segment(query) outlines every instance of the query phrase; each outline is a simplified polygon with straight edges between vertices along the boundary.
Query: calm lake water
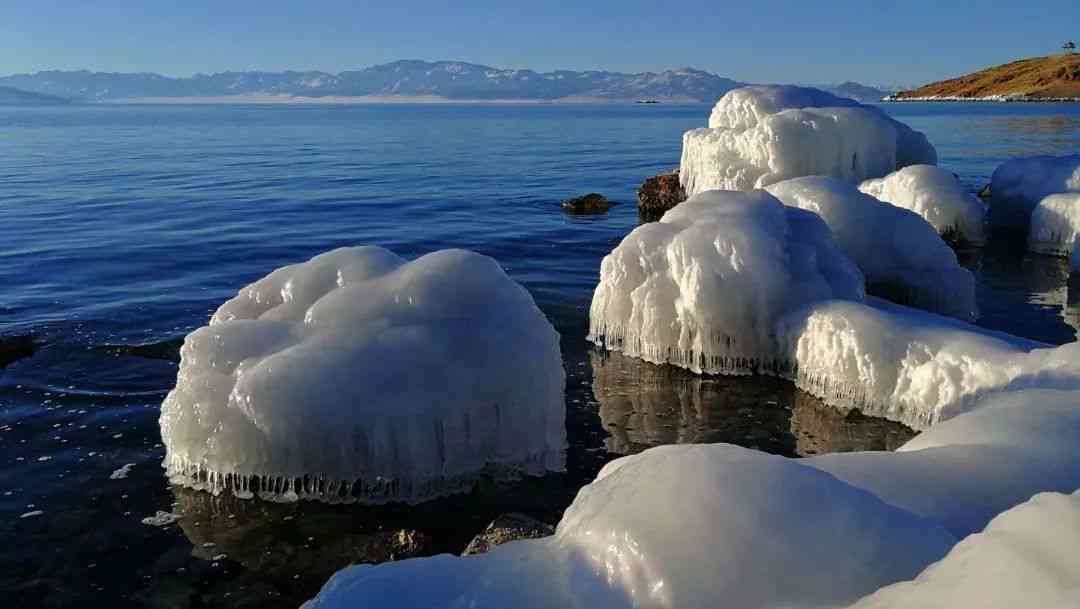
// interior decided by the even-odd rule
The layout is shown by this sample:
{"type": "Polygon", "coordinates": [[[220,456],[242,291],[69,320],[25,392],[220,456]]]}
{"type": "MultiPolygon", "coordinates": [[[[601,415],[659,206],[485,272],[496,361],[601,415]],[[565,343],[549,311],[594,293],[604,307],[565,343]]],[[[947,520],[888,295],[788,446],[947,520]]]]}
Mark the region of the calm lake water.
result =
{"type": "MultiPolygon", "coordinates": [[[[708,106],[409,106],[95,106],[0,110],[0,365],[0,448],[0,597],[20,607],[58,607],[87,602],[110,607],[287,607],[311,596],[334,570],[351,563],[459,550],[496,515],[516,509],[554,523],[579,487],[612,457],[667,442],[728,441],[789,455],[897,446],[912,434],[901,426],[856,415],[844,417],[774,379],[704,378],[590,350],[584,343],[588,305],[603,256],[638,223],[634,191],[645,177],[678,165],[682,132],[707,123],[708,106]],[[158,407],[175,380],[177,344],[239,288],[280,266],[334,247],[378,243],[408,257],[447,247],[465,247],[494,257],[528,289],[562,334],[567,372],[568,473],[410,508],[242,502],[169,487],[162,475],[158,407]],[[620,203],[604,216],[570,217],[558,208],[561,198],[598,191],[620,203]],[[140,522],[160,510],[180,514],[177,524],[157,528],[140,522]],[[110,477],[125,464],[133,464],[126,477],[110,477]]],[[[947,167],[975,192],[998,164],[1012,156],[1080,150],[1080,104],[896,104],[885,109],[929,136],[947,167]]],[[[1071,342],[1080,323],[1080,290],[1069,291],[1067,264],[996,244],[962,256],[978,276],[981,325],[1052,343],[1071,342]]]]}

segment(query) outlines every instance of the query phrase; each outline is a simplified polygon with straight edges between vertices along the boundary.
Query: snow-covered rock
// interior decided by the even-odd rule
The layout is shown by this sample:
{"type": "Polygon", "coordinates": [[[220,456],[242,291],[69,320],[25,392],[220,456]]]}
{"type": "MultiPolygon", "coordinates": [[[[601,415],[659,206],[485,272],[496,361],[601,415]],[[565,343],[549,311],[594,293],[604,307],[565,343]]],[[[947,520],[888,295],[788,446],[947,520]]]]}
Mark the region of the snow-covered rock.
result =
{"type": "Polygon", "coordinates": [[[778,331],[795,362],[793,379],[798,387],[839,408],[857,408],[864,413],[901,422],[919,430],[971,409],[980,397],[1006,390],[1033,387],[1080,389],[1080,344],[1070,344],[1056,348],[874,299],[871,306],[842,301],[822,302],[785,316],[778,331]]]}
{"type": "Polygon", "coordinates": [[[774,330],[781,315],[804,304],[831,298],[863,299],[865,282],[857,267],[841,253],[824,221],[816,214],[786,206],[766,192],[711,191],[696,195],[665,214],[661,221],[642,225],[631,232],[602,262],[600,280],[591,303],[589,340],[599,345],[656,363],[670,363],[699,372],[742,374],[780,369],[788,364],[785,353],[779,352],[774,330]]]}
{"type": "MultiPolygon", "coordinates": [[[[786,205],[812,211],[825,219],[843,253],[857,264],[867,280],[867,291],[907,305],[970,321],[977,317],[974,276],[960,265],[953,250],[943,242],[935,228],[915,212],[882,202],[843,180],[824,176],[812,176],[786,180],[765,188],[786,205]]],[[[918,166],[936,170],[935,166],[918,166]]]]}
{"type": "Polygon", "coordinates": [[[1032,212],[1039,201],[1052,194],[1080,190],[1080,154],[1061,156],[1036,156],[1011,159],[998,167],[993,173],[990,186],[991,202],[990,219],[996,226],[1026,228],[1032,212]]]}
{"type": "Polygon", "coordinates": [[[987,207],[976,197],[965,191],[953,174],[934,165],[912,165],[898,170],[884,177],[865,181],[859,186],[860,190],[890,204],[913,211],[930,223],[939,234],[953,236],[973,245],[983,245],[986,239],[985,230],[987,207]]]}
{"type": "Polygon", "coordinates": [[[942,560],[928,568],[914,580],[891,585],[854,604],[850,609],[952,609],[956,608],[1011,609],[1018,607],[1038,607],[1042,609],[1074,609],[1080,602],[1080,511],[1080,491],[1072,494],[1046,493],[1037,495],[1029,501],[998,516],[982,532],[964,539],[942,560]]]}
{"type": "Polygon", "coordinates": [[[749,86],[730,91],[719,100],[711,114],[708,128],[691,130],[684,134],[680,178],[688,196],[712,189],[745,190],[763,187],[785,179],[810,175],[831,175],[853,183],[887,174],[900,167],[918,163],[936,164],[937,154],[924,135],[889,117],[879,109],[815,89],[790,86],[749,86]]]}
{"type": "Polygon", "coordinates": [[[1033,252],[1070,258],[1072,271],[1080,270],[1080,253],[1077,252],[1076,241],[1077,234],[1080,230],[1080,190],[1074,192],[1054,194],[1043,198],[1037,205],[1032,213],[1028,239],[1028,249],[1033,252]]]}
{"type": "Polygon", "coordinates": [[[306,609],[366,606],[423,607],[586,607],[593,608],[730,607],[734,608],[819,607],[846,604],[886,584],[911,577],[946,553],[956,540],[938,525],[888,505],[870,494],[795,461],[728,445],[663,446],[609,463],[594,482],[583,488],[565,514],[553,538],[513,542],[476,557],[456,558],[444,556],[371,566],[352,566],[335,575],[306,609]]]}
{"type": "Polygon", "coordinates": [[[314,498],[330,501],[417,501],[467,488],[480,472],[537,474],[564,468],[564,376],[557,334],[522,286],[509,279],[494,260],[471,252],[445,249],[408,262],[377,246],[338,249],[280,269],[245,288],[218,309],[208,325],[190,334],[183,344],[177,384],[163,403],[160,424],[167,452],[164,465],[172,482],[217,492],[227,489],[244,498],[256,494],[272,499],[314,498]]]}

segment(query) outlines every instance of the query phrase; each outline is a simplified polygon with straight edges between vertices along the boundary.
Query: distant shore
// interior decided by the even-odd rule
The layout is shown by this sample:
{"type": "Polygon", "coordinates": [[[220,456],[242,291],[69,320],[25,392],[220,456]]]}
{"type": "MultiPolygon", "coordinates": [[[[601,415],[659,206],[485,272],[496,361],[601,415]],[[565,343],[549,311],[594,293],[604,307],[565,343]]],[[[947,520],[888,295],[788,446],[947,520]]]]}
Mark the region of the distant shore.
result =
{"type": "MultiPolygon", "coordinates": [[[[616,99],[599,97],[573,96],[554,99],[456,99],[432,95],[408,96],[303,96],[281,95],[230,95],[224,96],[131,97],[96,101],[91,103],[114,105],[149,104],[175,105],[192,104],[218,105],[223,104],[254,105],[345,105],[380,104],[482,104],[519,105],[596,104],[634,104],[640,100],[634,99],[616,99]]],[[[690,98],[659,98],[656,103],[681,104],[696,104],[705,102],[690,98]]]]}
{"type": "Polygon", "coordinates": [[[956,96],[935,96],[903,97],[889,96],[881,99],[882,102],[971,102],[1004,103],[1075,103],[1080,102],[1080,97],[1040,97],[1006,96],[970,97],[956,96]]]}

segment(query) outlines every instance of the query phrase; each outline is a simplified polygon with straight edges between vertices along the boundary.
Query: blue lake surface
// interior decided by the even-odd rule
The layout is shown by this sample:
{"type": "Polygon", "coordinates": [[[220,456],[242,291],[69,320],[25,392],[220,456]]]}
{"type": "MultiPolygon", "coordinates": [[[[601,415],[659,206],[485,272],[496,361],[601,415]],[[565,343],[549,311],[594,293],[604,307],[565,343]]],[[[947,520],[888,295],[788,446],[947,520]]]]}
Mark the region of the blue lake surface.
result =
{"type": "MultiPolygon", "coordinates": [[[[653,105],[83,106],[0,109],[0,339],[34,352],[0,370],[0,595],[33,607],[109,601],[112,606],[239,606],[256,598],[266,606],[293,606],[319,586],[333,568],[367,556],[357,546],[389,547],[383,532],[417,530],[435,540],[430,551],[454,550],[507,506],[552,516],[605,459],[658,442],[691,439],[737,441],[800,454],[798,440],[767,431],[814,407],[775,381],[700,380],[591,353],[584,344],[587,310],[602,258],[638,223],[635,191],[645,177],[678,166],[683,131],[706,125],[709,106],[653,105]],[[174,345],[239,288],[275,269],[337,246],[380,244],[408,257],[447,247],[469,248],[494,257],[527,288],[563,334],[568,378],[569,475],[539,488],[518,489],[516,499],[442,503],[419,511],[227,504],[169,487],[161,474],[157,408],[175,380],[174,345]],[[643,434],[639,410],[678,408],[667,396],[642,396],[635,382],[659,375],[674,394],[724,403],[682,427],[693,432],[643,434]],[[604,216],[571,216],[560,211],[559,200],[594,191],[620,203],[604,216]],[[157,510],[186,512],[178,526],[154,529],[139,522],[157,510]],[[750,411],[750,405],[778,401],[788,414],[750,411]],[[135,464],[127,478],[110,479],[110,474],[127,463],[135,464]],[[322,541],[329,537],[352,539],[349,549],[322,541]]],[[[974,192],[985,185],[996,165],[1016,155],[1076,153],[1080,148],[1080,104],[885,104],[886,111],[926,134],[939,150],[940,162],[974,192]]],[[[978,278],[982,325],[1051,343],[1072,342],[1080,319],[1064,262],[1001,246],[963,254],[978,278]]],[[[854,436],[894,437],[875,422],[830,421],[850,443],[821,450],[863,447],[854,436]]]]}

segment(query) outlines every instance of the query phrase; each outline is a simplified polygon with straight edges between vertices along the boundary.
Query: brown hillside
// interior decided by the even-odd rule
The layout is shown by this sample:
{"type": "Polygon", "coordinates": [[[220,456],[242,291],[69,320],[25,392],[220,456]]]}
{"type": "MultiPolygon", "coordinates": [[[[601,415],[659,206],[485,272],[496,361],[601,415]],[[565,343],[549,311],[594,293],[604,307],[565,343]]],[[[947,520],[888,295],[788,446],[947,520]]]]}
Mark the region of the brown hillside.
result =
{"type": "Polygon", "coordinates": [[[932,83],[911,91],[902,92],[894,96],[899,99],[938,96],[980,98],[994,96],[1006,96],[1036,98],[1080,98],[1080,54],[1058,55],[1020,60],[953,79],[932,83]]]}

